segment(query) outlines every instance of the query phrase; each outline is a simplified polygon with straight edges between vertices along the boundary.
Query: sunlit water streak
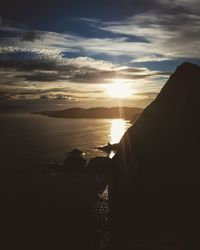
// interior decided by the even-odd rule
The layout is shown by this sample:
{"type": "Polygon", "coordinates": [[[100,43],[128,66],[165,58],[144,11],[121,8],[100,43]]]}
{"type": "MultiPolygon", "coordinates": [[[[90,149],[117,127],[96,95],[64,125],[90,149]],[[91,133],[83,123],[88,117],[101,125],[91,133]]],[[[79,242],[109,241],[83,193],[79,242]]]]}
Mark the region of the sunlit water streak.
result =
{"type": "MultiPolygon", "coordinates": [[[[1,128],[0,132],[1,144],[0,149],[2,153],[1,157],[5,158],[5,162],[9,162],[10,158],[10,152],[12,152],[11,164],[7,163],[8,167],[35,166],[39,164],[43,164],[50,161],[57,162],[62,162],[66,152],[75,148],[78,148],[86,153],[87,158],[105,155],[103,152],[96,150],[97,146],[102,146],[110,142],[111,144],[118,143],[128,127],[131,125],[122,119],[66,119],[50,118],[37,115],[28,115],[20,114],[15,116],[11,115],[7,116],[0,116],[0,120],[1,128]]],[[[109,189],[108,185],[103,193],[99,194],[97,203],[93,204],[97,219],[97,223],[99,223],[98,231],[101,238],[97,247],[99,249],[105,249],[109,242],[109,231],[110,224],[108,215],[109,211],[108,200],[109,189]]]]}
{"type": "Polygon", "coordinates": [[[98,197],[97,202],[94,203],[92,207],[92,216],[96,225],[96,236],[95,247],[94,245],[95,250],[102,250],[107,249],[110,243],[110,222],[108,214],[109,214],[108,195],[108,184],[105,189],[102,193],[98,194],[98,197]]]}
{"type": "Polygon", "coordinates": [[[111,125],[110,129],[109,142],[112,144],[118,143],[125,132],[126,130],[126,121],[122,119],[114,119],[112,120],[111,121],[111,125]]]}
{"type": "MultiPolygon", "coordinates": [[[[129,123],[126,123],[128,122],[122,119],[113,119],[112,121],[111,119],[111,124],[109,138],[109,142],[110,144],[114,144],[119,143],[122,137],[126,131],[129,125],[129,123]]],[[[112,159],[114,156],[116,152],[115,151],[111,151],[110,155],[108,156],[112,159]]]]}
{"type": "MultiPolygon", "coordinates": [[[[108,184],[103,192],[98,194],[98,198],[97,202],[93,205],[93,215],[96,221],[97,227],[96,234],[97,232],[97,240],[95,248],[97,250],[101,250],[108,249],[110,244],[110,231],[111,233],[110,225],[111,223],[109,217],[109,186],[108,184]]],[[[111,122],[109,138],[109,142],[110,144],[114,144],[119,143],[122,137],[130,125],[124,120],[122,119],[112,119],[111,122]]],[[[116,152],[112,151],[109,156],[112,159],[116,152]]]]}
{"type": "Polygon", "coordinates": [[[25,166],[33,164],[43,164],[43,162],[63,162],[66,152],[78,148],[84,152],[87,159],[99,156],[106,156],[106,153],[96,149],[100,147],[108,143],[117,143],[125,131],[130,125],[130,124],[121,119],[66,119],[50,118],[38,115],[22,114],[16,115],[0,116],[0,122],[1,128],[0,132],[1,144],[0,149],[2,153],[1,156],[5,158],[5,160],[9,159],[8,152],[12,152],[12,158],[15,163],[15,166],[25,166]]]}

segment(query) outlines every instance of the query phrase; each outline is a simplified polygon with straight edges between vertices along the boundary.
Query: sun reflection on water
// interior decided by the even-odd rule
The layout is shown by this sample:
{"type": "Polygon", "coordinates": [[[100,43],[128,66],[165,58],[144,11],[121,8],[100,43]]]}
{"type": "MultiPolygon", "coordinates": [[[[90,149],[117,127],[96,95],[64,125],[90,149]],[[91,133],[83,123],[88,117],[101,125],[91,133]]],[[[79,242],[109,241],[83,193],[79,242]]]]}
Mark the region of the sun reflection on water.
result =
{"type": "Polygon", "coordinates": [[[111,121],[111,125],[109,137],[109,142],[112,144],[119,143],[119,142],[121,138],[125,132],[126,128],[126,121],[122,119],[114,119],[111,121]]]}

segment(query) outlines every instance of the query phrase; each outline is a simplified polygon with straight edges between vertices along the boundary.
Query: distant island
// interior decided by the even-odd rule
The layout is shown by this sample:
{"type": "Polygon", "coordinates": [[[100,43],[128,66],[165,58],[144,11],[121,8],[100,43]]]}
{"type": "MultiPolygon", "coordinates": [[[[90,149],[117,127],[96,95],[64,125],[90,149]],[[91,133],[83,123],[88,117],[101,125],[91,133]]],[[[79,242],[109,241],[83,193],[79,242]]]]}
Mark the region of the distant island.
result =
{"type": "Polygon", "coordinates": [[[39,114],[45,116],[59,118],[71,118],[75,119],[79,118],[85,119],[83,118],[96,119],[122,119],[129,120],[133,122],[139,117],[143,110],[143,109],[136,107],[113,107],[109,108],[103,107],[96,107],[94,108],[90,108],[86,109],[82,108],[71,108],[62,110],[54,111],[42,111],[32,113],[34,114],[39,114]]]}

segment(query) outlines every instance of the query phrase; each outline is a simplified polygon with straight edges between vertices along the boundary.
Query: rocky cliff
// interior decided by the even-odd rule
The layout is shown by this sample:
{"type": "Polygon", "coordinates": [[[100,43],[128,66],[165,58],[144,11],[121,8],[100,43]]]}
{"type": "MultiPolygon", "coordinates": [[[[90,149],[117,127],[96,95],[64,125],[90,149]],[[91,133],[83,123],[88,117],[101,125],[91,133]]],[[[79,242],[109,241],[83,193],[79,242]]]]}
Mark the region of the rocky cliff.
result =
{"type": "Polygon", "coordinates": [[[113,160],[116,170],[114,183],[112,189],[112,205],[116,215],[138,216],[139,215],[184,215],[199,214],[200,166],[200,113],[199,109],[200,79],[200,66],[189,63],[182,63],[171,76],[155,100],[145,109],[140,117],[134,125],[130,127],[121,140],[119,149],[113,160]]]}

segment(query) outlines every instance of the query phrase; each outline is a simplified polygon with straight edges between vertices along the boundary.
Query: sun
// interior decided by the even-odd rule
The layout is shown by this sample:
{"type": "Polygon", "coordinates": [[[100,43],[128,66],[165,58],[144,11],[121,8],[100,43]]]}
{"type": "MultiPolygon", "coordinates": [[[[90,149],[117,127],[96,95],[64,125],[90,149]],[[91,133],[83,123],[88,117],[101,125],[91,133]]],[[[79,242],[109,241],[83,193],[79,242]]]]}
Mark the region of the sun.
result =
{"type": "Polygon", "coordinates": [[[113,98],[117,98],[121,99],[126,98],[131,95],[131,91],[130,87],[121,80],[116,80],[114,83],[110,84],[109,84],[106,86],[107,92],[108,95],[113,98]]]}

